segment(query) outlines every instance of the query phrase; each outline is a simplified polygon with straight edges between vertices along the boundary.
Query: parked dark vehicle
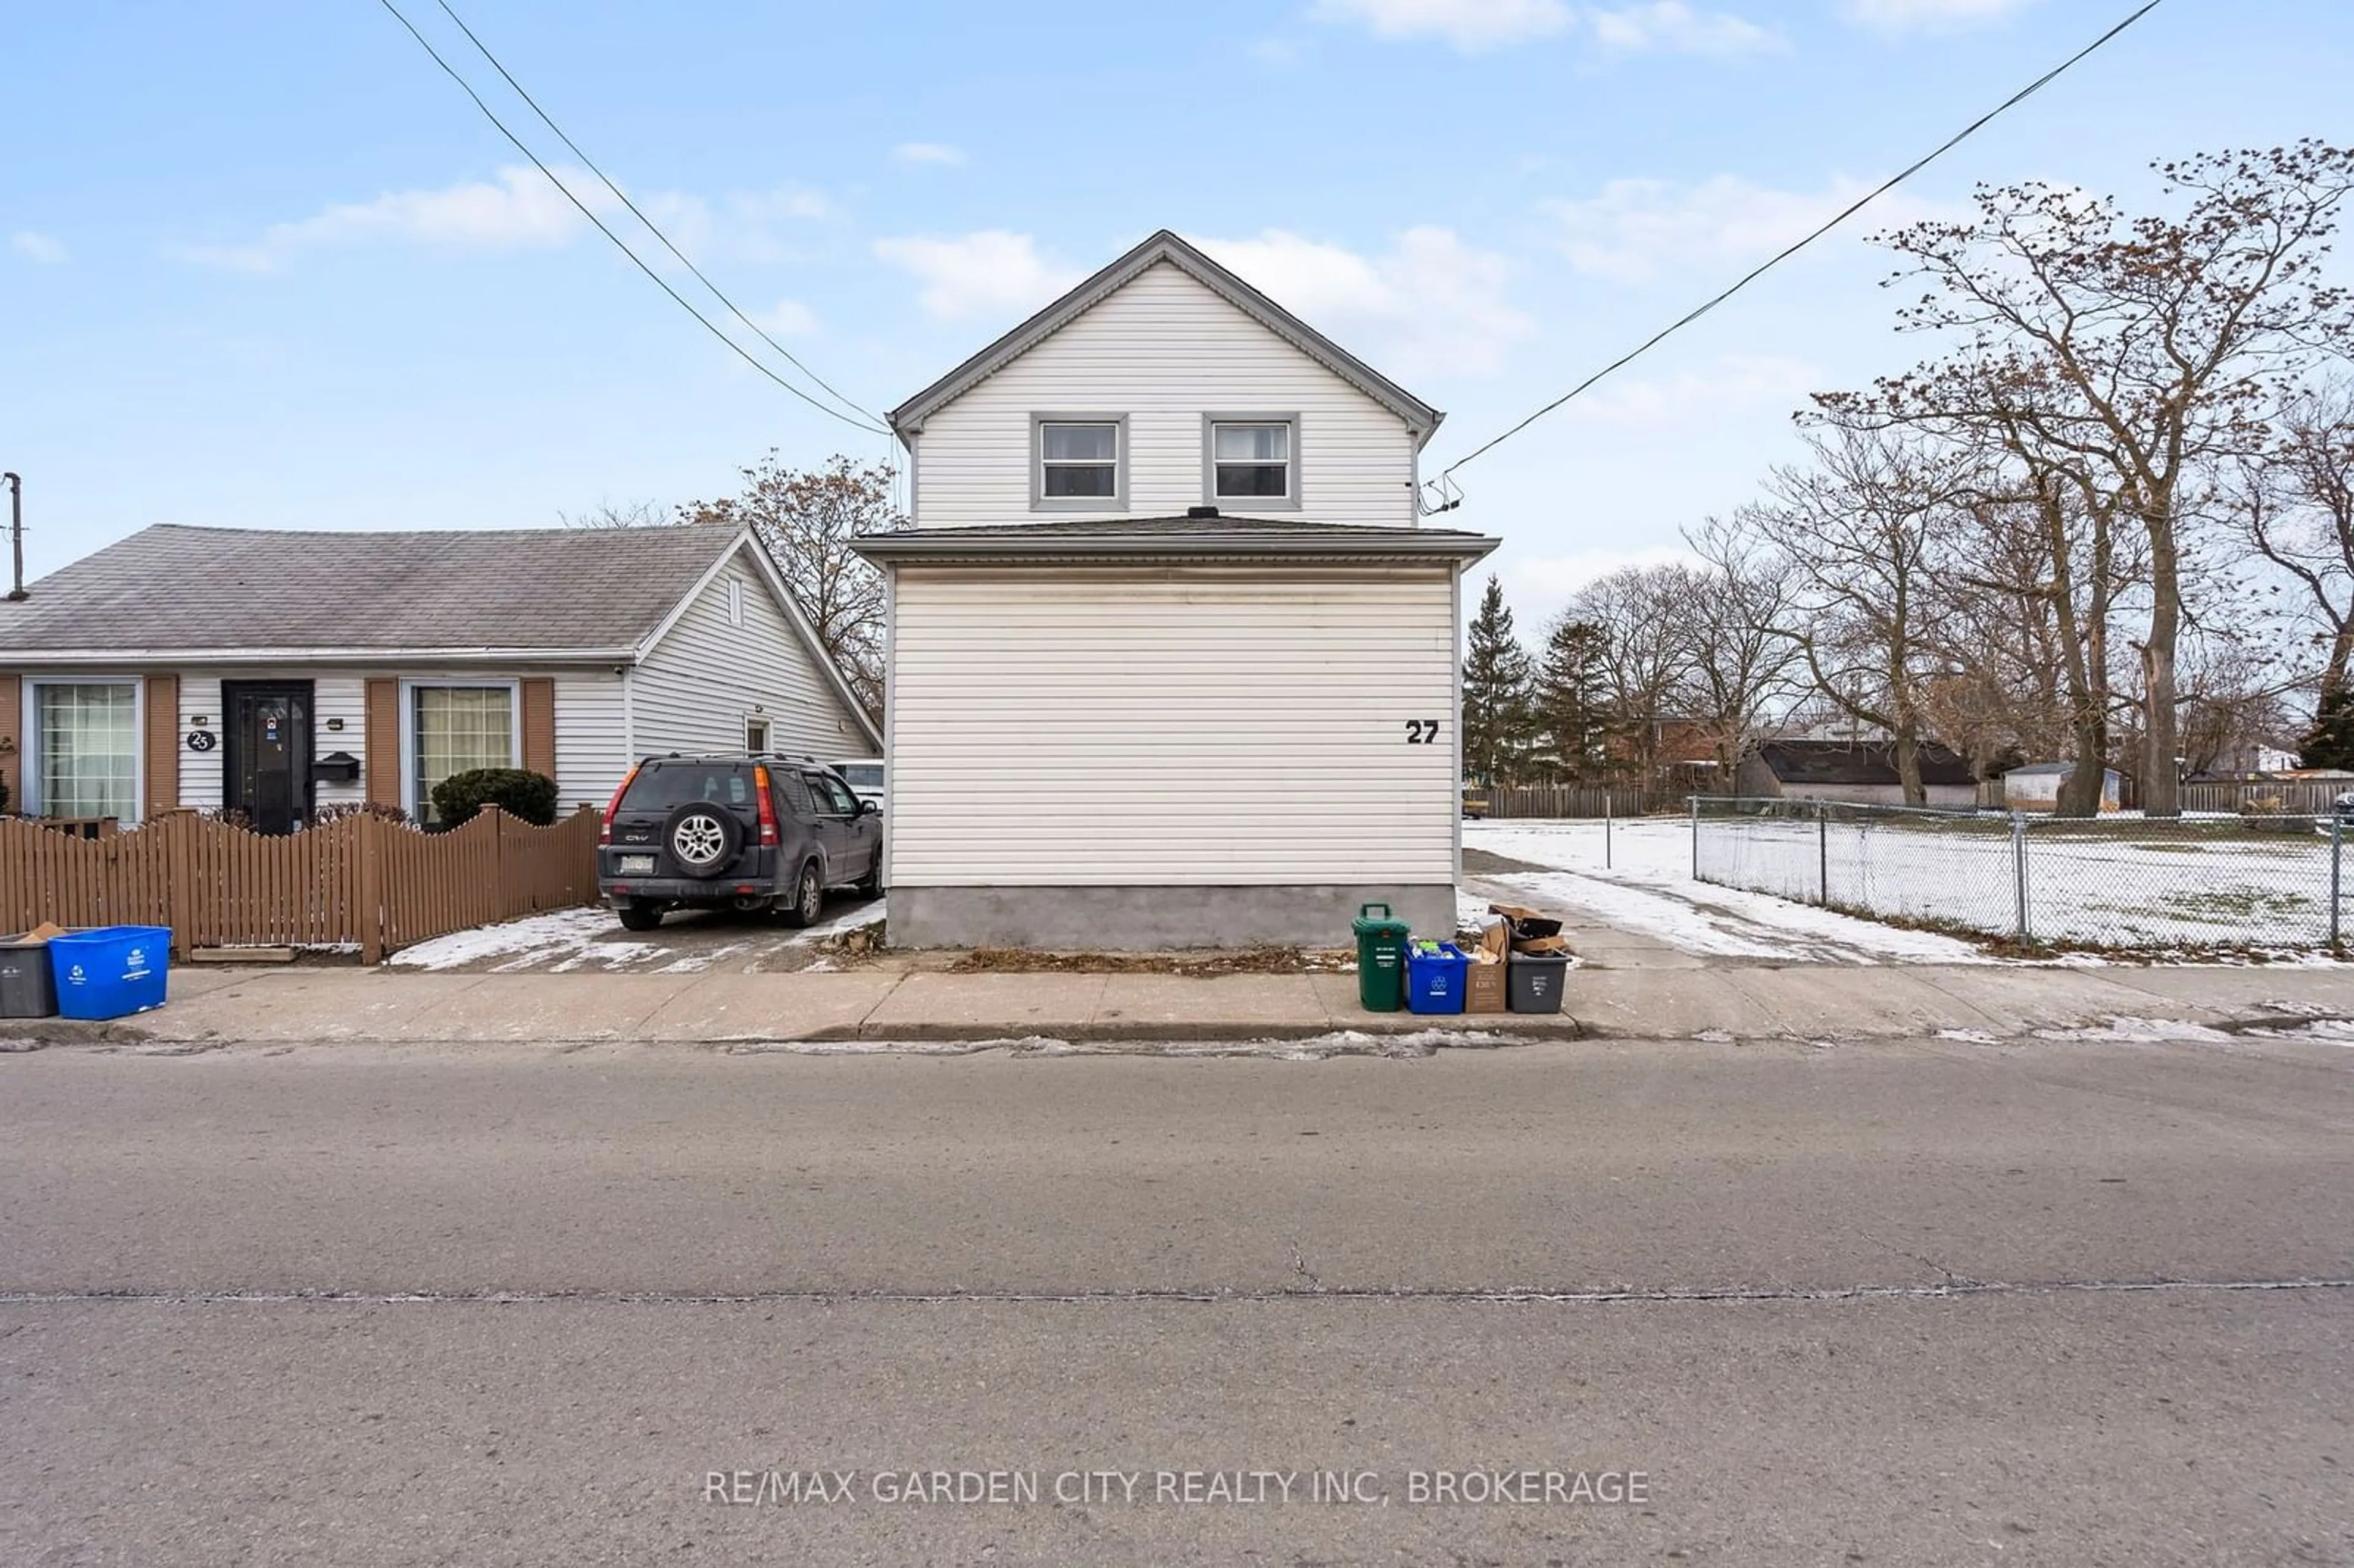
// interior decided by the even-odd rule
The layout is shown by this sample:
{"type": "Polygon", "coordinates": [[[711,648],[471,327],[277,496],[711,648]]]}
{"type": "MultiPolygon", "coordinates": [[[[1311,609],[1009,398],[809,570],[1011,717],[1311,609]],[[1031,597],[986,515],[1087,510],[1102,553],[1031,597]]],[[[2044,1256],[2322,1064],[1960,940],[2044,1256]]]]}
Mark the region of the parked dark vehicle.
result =
{"type": "Polygon", "coordinates": [[[882,820],[833,770],[813,761],[736,754],[650,757],[634,768],[607,807],[598,853],[599,893],[630,930],[652,930],[671,907],[779,909],[795,926],[817,921],[826,888],[847,885],[868,896],[881,891],[882,820]]]}

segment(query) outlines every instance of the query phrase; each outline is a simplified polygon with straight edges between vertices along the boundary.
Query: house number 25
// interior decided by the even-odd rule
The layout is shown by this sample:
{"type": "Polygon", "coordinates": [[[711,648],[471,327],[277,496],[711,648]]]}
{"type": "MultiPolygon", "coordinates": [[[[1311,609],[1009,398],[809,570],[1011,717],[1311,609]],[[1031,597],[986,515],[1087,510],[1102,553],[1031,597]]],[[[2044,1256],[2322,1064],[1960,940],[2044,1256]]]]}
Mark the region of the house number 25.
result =
{"type": "Polygon", "coordinates": [[[1435,719],[1412,719],[1405,721],[1406,743],[1410,745],[1426,745],[1435,744],[1440,732],[1440,722],[1435,719]]]}

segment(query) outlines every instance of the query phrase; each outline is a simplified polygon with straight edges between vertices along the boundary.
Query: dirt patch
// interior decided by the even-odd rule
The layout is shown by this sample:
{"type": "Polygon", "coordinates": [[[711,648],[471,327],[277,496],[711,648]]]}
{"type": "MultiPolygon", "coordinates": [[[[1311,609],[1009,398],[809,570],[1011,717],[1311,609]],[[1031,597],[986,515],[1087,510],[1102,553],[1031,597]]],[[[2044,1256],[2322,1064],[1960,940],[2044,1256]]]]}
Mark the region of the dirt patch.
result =
{"type": "Polygon", "coordinates": [[[1352,949],[1301,949],[1284,946],[1240,949],[1172,953],[1084,953],[981,948],[964,954],[948,966],[949,973],[1052,972],[1091,974],[1169,974],[1194,978],[1238,974],[1339,973],[1352,970],[1356,958],[1352,949]]]}
{"type": "Polygon", "coordinates": [[[1561,868],[1527,862],[1467,846],[1462,851],[1463,868],[1467,874],[1546,874],[1558,872],[1561,868]]]}

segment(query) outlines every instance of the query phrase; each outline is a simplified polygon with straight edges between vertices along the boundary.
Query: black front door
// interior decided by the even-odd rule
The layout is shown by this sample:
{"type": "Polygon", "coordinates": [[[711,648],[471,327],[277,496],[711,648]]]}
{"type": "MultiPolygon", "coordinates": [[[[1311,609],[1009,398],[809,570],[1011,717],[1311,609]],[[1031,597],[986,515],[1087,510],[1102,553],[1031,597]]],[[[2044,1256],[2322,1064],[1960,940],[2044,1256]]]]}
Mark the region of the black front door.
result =
{"type": "Polygon", "coordinates": [[[287,833],[306,825],[313,815],[313,683],[308,682],[223,682],[227,751],[224,759],[224,807],[244,812],[255,832],[287,833]]]}

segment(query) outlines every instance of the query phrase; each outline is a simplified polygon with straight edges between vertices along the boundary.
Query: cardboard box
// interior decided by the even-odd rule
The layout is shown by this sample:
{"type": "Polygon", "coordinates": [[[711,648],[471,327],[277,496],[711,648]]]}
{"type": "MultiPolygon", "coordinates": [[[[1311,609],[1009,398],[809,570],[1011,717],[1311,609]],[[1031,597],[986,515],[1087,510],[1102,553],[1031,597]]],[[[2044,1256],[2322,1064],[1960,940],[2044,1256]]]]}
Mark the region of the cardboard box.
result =
{"type": "Polygon", "coordinates": [[[1465,1012],[1469,1013],[1501,1013],[1508,1010],[1508,966],[1501,955],[1482,948],[1471,953],[1471,962],[1466,972],[1465,1012]]]}

